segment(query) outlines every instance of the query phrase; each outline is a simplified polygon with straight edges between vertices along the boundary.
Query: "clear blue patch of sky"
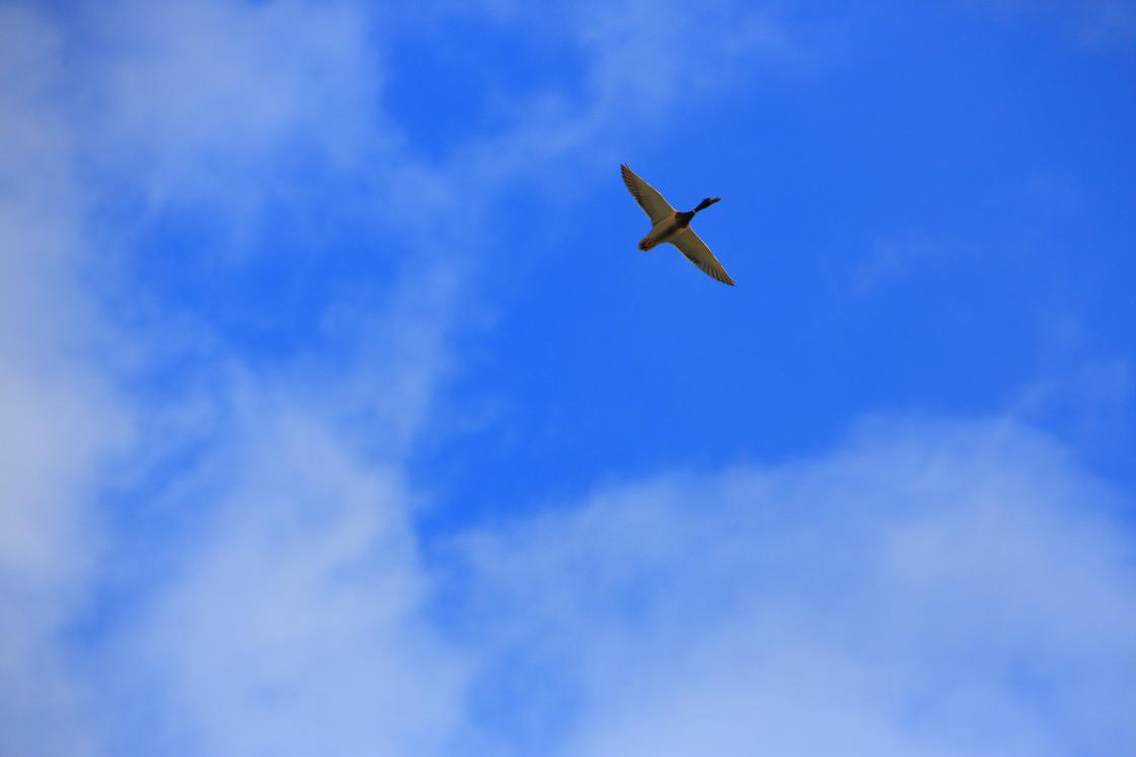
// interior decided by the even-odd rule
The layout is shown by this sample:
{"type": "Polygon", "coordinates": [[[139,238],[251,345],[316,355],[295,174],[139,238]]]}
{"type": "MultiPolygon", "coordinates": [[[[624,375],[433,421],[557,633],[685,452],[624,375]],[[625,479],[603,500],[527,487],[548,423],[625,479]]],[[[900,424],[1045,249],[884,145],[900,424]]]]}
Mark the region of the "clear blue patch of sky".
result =
{"type": "MultiPolygon", "coordinates": [[[[987,23],[973,13],[909,7],[864,29],[840,62],[805,76],[766,80],[756,71],[750,86],[673,111],[655,139],[625,145],[625,158],[677,206],[688,207],[710,193],[724,198],[695,224],[739,283],[733,291],[710,281],[669,247],[643,256],[634,249],[648,224],[620,183],[616,164],[607,177],[581,176],[595,187],[565,208],[549,202],[541,230],[531,228],[533,215],[499,207],[499,234],[533,275],[522,291],[504,291],[501,319],[452,388],[454,405],[488,403],[499,416],[479,431],[447,440],[419,459],[420,478],[437,483],[442,508],[433,516],[440,527],[570,496],[605,480],[678,467],[705,469],[740,460],[788,459],[826,446],[862,413],[895,412],[978,415],[1004,412],[1053,366],[1049,327],[1065,317],[1084,324],[1085,343],[1064,357],[1070,363],[1102,356],[1136,360],[1132,208],[1136,208],[1136,153],[1130,135],[1136,132],[1136,64],[1131,54],[1077,47],[1058,28],[1040,36],[1034,24],[987,23]],[[857,285],[885,247],[899,259],[872,283],[857,285]]],[[[1098,448],[1095,463],[1124,480],[1123,450],[1098,448]]],[[[1062,436],[1077,420],[1055,415],[1052,430],[1062,436]]],[[[1132,429],[1134,408],[1127,402],[1124,427],[1132,429]]]]}
{"type": "Polygon", "coordinates": [[[567,12],[550,4],[549,13],[524,15],[541,25],[519,33],[517,27],[501,19],[476,14],[438,15],[428,23],[400,25],[389,41],[391,47],[384,60],[386,74],[382,103],[408,138],[409,147],[418,154],[433,159],[444,159],[465,148],[473,137],[500,130],[510,122],[515,106],[529,96],[551,91],[570,99],[579,96],[583,82],[577,74],[582,70],[578,52],[555,33],[558,15],[567,12]]]}

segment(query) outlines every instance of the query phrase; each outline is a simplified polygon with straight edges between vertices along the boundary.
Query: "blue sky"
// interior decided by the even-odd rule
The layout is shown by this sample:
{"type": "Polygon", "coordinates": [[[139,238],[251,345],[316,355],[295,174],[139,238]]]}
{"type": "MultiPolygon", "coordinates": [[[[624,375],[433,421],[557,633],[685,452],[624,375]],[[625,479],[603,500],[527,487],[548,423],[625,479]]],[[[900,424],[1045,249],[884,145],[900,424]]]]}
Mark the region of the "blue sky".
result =
{"type": "Polygon", "coordinates": [[[0,750],[22,755],[623,754],[1121,755],[1136,738],[1126,704],[1136,698],[1136,354],[1132,208],[1136,207],[1136,8],[1126,2],[741,3],[437,1],[406,9],[362,2],[0,2],[0,355],[0,750]],[[739,284],[721,287],[668,247],[638,253],[647,222],[618,177],[625,161],[681,208],[722,196],[695,224],[739,284]]]}

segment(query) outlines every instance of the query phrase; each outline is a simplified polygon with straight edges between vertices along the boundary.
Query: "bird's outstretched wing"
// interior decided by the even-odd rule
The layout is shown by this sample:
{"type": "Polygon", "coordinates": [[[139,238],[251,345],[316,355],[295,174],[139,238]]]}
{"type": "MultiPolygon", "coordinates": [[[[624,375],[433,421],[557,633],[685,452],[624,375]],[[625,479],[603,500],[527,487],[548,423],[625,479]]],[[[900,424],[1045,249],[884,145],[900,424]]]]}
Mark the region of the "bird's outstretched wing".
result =
{"type": "Polygon", "coordinates": [[[661,220],[674,214],[675,210],[663,197],[659,192],[633,172],[626,164],[621,164],[621,171],[623,179],[629,190],[639,204],[649,217],[652,224],[656,224],[661,220]]]}
{"type": "Polygon", "coordinates": [[[691,229],[687,227],[668,240],[673,244],[692,262],[708,275],[721,282],[731,286],[735,283],[701,238],[691,229]]]}

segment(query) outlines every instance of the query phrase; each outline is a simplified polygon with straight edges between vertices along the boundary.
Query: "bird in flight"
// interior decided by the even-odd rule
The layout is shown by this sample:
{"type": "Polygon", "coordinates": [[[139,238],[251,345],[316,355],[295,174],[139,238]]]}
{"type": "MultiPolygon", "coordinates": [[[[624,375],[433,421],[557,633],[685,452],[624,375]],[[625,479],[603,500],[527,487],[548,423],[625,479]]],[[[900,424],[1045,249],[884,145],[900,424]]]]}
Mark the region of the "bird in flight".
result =
{"type": "Polygon", "coordinates": [[[708,275],[725,284],[734,286],[733,280],[700,237],[690,227],[691,221],[697,213],[721,200],[717,197],[705,198],[692,211],[676,211],[659,192],[632,171],[626,164],[621,164],[622,177],[630,192],[648,216],[653,226],[649,234],[638,243],[640,251],[647,251],[661,243],[668,242],[674,245],[692,262],[708,275]]]}

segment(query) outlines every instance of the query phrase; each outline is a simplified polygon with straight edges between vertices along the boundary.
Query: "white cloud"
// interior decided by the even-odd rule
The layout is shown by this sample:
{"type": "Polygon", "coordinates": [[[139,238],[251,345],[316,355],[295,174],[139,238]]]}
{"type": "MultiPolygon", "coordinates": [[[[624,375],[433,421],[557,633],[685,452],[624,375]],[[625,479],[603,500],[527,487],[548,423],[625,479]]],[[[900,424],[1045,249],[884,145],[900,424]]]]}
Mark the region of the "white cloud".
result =
{"type": "MultiPolygon", "coordinates": [[[[516,721],[537,720],[536,734],[570,723],[561,743],[570,754],[1008,754],[1110,754],[1135,736],[1123,704],[1133,697],[1136,606],[1132,534],[1118,532],[1108,516],[1111,495],[1073,465],[1065,452],[1042,437],[1010,423],[872,425],[830,456],[772,468],[744,467],[720,474],[665,477],[598,492],[579,507],[559,509],[503,533],[483,533],[470,544],[483,623],[498,615],[489,641],[509,664],[491,672],[518,689],[516,721]]],[[[524,740],[509,723],[496,725],[524,740]]]]}
{"type": "Polygon", "coordinates": [[[454,316],[455,271],[437,251],[452,238],[412,218],[403,244],[422,251],[409,271],[417,297],[399,298],[397,284],[384,291],[385,303],[359,302],[357,291],[344,291],[322,320],[336,355],[321,362],[312,350],[283,361],[271,375],[247,363],[200,314],[169,309],[133,280],[127,253],[136,235],[170,209],[195,204],[232,230],[231,251],[254,252],[260,208],[280,197],[300,214],[342,182],[362,189],[336,205],[349,218],[414,168],[375,106],[380,84],[363,5],[315,3],[125,3],[81,9],[72,17],[4,5],[2,76],[0,222],[4,266],[1,399],[10,410],[0,444],[0,604],[0,752],[51,755],[135,751],[139,744],[243,754],[257,746],[311,753],[316,743],[342,754],[357,746],[432,752],[451,730],[463,665],[421,618],[424,577],[415,557],[407,494],[395,466],[424,424],[433,389],[447,362],[442,347],[454,316]],[[181,376],[172,386],[146,382],[172,366],[181,376]],[[227,636],[235,610],[247,608],[246,622],[227,636]],[[144,527],[165,517],[179,530],[165,532],[144,527]]]}
{"type": "Polygon", "coordinates": [[[236,221],[257,213],[261,202],[300,191],[294,179],[302,171],[310,182],[321,171],[344,172],[385,152],[394,138],[391,124],[382,122],[377,103],[382,83],[382,69],[371,44],[372,23],[362,4],[347,2],[316,3],[303,0],[261,3],[177,1],[158,4],[122,0],[87,9],[86,22],[74,32],[74,55],[88,67],[83,79],[87,91],[80,110],[102,150],[92,157],[100,169],[128,180],[153,208],[160,210],[168,203],[199,203],[236,221]]]}
{"type": "Polygon", "coordinates": [[[719,2],[697,5],[626,0],[622,2],[571,3],[529,7],[527,12],[506,3],[490,3],[505,23],[523,24],[528,33],[551,35],[581,62],[578,93],[550,85],[510,105],[513,126],[463,149],[469,153],[468,169],[478,176],[494,179],[522,175],[560,194],[570,190],[558,168],[566,161],[577,180],[583,167],[610,166],[631,158],[634,150],[647,150],[677,112],[688,118],[692,108],[709,107],[715,97],[725,96],[766,76],[811,69],[817,65],[816,40],[826,23],[806,24],[778,3],[719,2]]]}
{"type": "Polygon", "coordinates": [[[151,752],[223,755],[272,754],[277,755],[438,753],[459,722],[467,662],[433,630],[426,615],[429,587],[409,521],[409,495],[396,470],[361,456],[310,411],[273,398],[246,398],[243,415],[193,476],[177,489],[178,506],[205,510],[207,525],[192,540],[181,543],[173,578],[158,582],[139,616],[131,616],[115,634],[102,677],[118,695],[110,706],[116,726],[108,738],[113,746],[151,752]],[[159,701],[158,711],[123,717],[138,701],[159,701]]]}
{"type": "MultiPolygon", "coordinates": [[[[325,6],[216,4],[117,4],[75,22],[18,4],[0,7],[5,43],[0,49],[0,144],[0,322],[0,401],[7,410],[0,445],[0,750],[6,754],[83,754],[95,751],[102,734],[92,715],[104,682],[85,677],[89,643],[81,655],[66,639],[94,599],[97,585],[122,581],[122,571],[142,565],[144,558],[116,552],[139,545],[107,529],[119,505],[108,500],[110,486],[146,480],[137,466],[122,467],[127,449],[145,466],[156,460],[152,449],[181,451],[207,437],[229,398],[204,402],[208,411],[185,417],[123,391],[124,368],[147,366],[168,350],[171,324],[184,332],[177,313],[162,313],[139,334],[111,321],[100,293],[126,305],[113,315],[134,318],[155,302],[113,288],[115,248],[128,240],[139,224],[110,233],[89,223],[96,210],[113,202],[112,193],[146,190],[155,210],[172,197],[247,210],[275,191],[273,163],[292,150],[315,147],[330,166],[339,166],[363,138],[353,133],[354,124],[372,125],[363,97],[372,93],[372,79],[360,75],[363,29],[338,8],[325,6]],[[327,128],[315,128],[327,110],[341,113],[327,128]],[[128,447],[136,428],[141,431],[138,447],[128,447]],[[173,429],[181,438],[162,438],[173,429]]],[[[218,356],[214,345],[205,384],[231,371],[231,356],[218,356]]],[[[200,339],[200,323],[189,328],[200,339]]]]}
{"type": "Polygon", "coordinates": [[[89,258],[73,251],[84,230],[77,217],[85,198],[74,190],[74,144],[55,98],[61,85],[60,40],[36,13],[0,5],[0,26],[6,43],[0,46],[0,407],[4,407],[4,423],[0,431],[0,649],[0,752],[7,754],[84,754],[90,745],[83,728],[83,694],[70,675],[58,639],[68,618],[81,604],[101,543],[90,535],[97,519],[88,507],[105,466],[129,439],[129,414],[107,378],[91,368],[91,353],[105,345],[109,330],[81,283],[89,258]]]}

